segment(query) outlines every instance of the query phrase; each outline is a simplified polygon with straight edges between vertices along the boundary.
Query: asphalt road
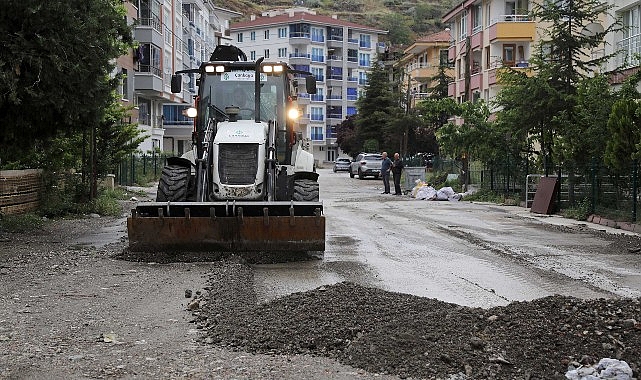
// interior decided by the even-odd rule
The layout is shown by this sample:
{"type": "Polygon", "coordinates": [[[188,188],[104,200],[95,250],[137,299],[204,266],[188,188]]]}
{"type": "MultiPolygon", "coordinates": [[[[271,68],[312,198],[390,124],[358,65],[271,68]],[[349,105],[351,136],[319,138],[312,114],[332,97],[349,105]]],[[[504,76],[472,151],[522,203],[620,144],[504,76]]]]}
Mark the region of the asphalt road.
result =
{"type": "Polygon", "coordinates": [[[259,301],[265,301],[290,293],[309,290],[327,284],[348,281],[392,291],[432,298],[467,306],[490,307],[557,294],[588,298],[622,296],[641,297],[641,261],[638,255],[620,247],[625,240],[639,238],[618,230],[607,230],[602,226],[589,227],[586,223],[556,217],[538,216],[521,207],[466,202],[422,201],[406,196],[381,195],[382,185],[381,180],[350,178],[346,172],[333,173],[330,169],[320,169],[320,187],[327,227],[326,250],[323,260],[298,263],[255,265],[255,282],[259,301]]]}

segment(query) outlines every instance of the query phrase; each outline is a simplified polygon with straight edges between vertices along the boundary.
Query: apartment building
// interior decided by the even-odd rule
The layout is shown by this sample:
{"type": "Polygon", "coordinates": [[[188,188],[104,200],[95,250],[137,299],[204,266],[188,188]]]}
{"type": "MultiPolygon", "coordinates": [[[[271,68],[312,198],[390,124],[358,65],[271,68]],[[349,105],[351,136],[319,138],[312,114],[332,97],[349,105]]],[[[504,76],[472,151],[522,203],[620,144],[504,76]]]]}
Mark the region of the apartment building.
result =
{"type": "Polygon", "coordinates": [[[530,19],[528,14],[532,7],[532,2],[527,0],[467,0],[461,2],[443,17],[443,21],[450,25],[451,37],[448,59],[454,63],[454,80],[449,87],[449,96],[461,101],[483,99],[488,102],[497,95],[500,85],[497,80],[497,70],[503,67],[509,67],[519,70],[528,70],[528,63],[537,40],[536,22],[530,19]]]}
{"type": "Polygon", "coordinates": [[[611,72],[617,68],[621,69],[621,73],[613,76],[612,80],[613,84],[619,84],[631,74],[637,72],[641,65],[639,58],[641,55],[641,1],[637,0],[609,0],[608,3],[614,7],[604,14],[603,24],[596,23],[590,27],[601,30],[619,20],[624,28],[619,32],[606,35],[606,39],[603,46],[604,54],[616,53],[615,57],[608,62],[607,72],[611,72]]]}
{"type": "Polygon", "coordinates": [[[433,33],[418,39],[404,50],[401,58],[395,64],[395,68],[400,72],[399,79],[404,91],[409,91],[409,107],[413,108],[417,102],[430,96],[429,89],[434,86],[431,79],[437,76],[440,67],[447,67],[445,72],[449,76],[453,76],[454,70],[449,67],[448,57],[451,37],[449,28],[448,30],[433,33]]]}
{"type": "Polygon", "coordinates": [[[126,4],[128,11],[128,19],[134,26],[134,37],[138,44],[130,56],[125,56],[118,59],[117,71],[124,75],[121,92],[126,103],[135,106],[131,122],[136,122],[148,137],[138,148],[143,152],[157,149],[168,152],[181,153],[190,149],[193,124],[191,120],[182,115],[182,110],[191,104],[196,93],[195,76],[186,76],[186,81],[181,94],[172,94],[170,88],[172,73],[178,70],[198,67],[202,61],[207,59],[216,45],[229,43],[229,21],[242,14],[214,6],[209,0],[128,0],[126,4]]]}
{"type": "Polygon", "coordinates": [[[232,43],[242,49],[251,61],[263,57],[268,60],[283,61],[298,69],[310,72],[316,77],[318,92],[314,96],[301,92],[297,98],[303,116],[299,120],[300,129],[309,146],[317,162],[330,162],[342,154],[336,142],[336,128],[346,117],[356,113],[356,101],[367,83],[367,74],[378,55],[384,51],[384,46],[379,43],[379,37],[388,32],[382,30],[341,20],[334,16],[317,15],[314,11],[303,8],[264,12],[261,16],[252,15],[249,20],[234,23],[230,26],[232,43]]]}

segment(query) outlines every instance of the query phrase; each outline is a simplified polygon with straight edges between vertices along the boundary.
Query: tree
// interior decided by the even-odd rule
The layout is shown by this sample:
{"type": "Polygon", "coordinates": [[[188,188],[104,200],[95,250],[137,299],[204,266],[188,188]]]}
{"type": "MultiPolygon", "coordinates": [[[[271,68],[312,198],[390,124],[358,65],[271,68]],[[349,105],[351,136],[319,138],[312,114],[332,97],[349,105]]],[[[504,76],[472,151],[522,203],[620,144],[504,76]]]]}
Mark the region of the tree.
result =
{"type": "Polygon", "coordinates": [[[356,130],[355,119],[358,117],[355,115],[351,115],[341,122],[341,124],[337,128],[337,143],[342,151],[346,152],[350,156],[354,157],[361,152],[363,145],[363,141],[359,141],[356,134],[356,130]]]}
{"type": "Polygon", "coordinates": [[[381,22],[382,27],[388,31],[387,39],[394,45],[405,45],[411,43],[413,36],[412,30],[409,25],[410,21],[402,15],[398,13],[388,13],[383,16],[381,22]]]}
{"type": "Polygon", "coordinates": [[[577,87],[581,81],[593,76],[615,53],[608,55],[591,55],[592,51],[599,48],[602,44],[606,35],[621,30],[620,24],[616,22],[603,28],[593,28],[592,25],[599,22],[612,6],[600,0],[578,0],[558,1],[545,0],[534,3],[533,16],[546,28],[541,28],[542,36],[532,61],[540,81],[546,81],[549,98],[540,98],[533,104],[527,104],[536,109],[542,109],[544,104],[553,102],[554,113],[547,112],[545,120],[538,119],[540,126],[546,130],[542,132],[542,148],[559,162],[566,162],[565,154],[573,152],[574,148],[566,145],[573,139],[570,135],[577,132],[571,127],[577,123],[576,107],[577,103],[577,87]],[[558,150],[554,147],[560,145],[558,150]]]}
{"type": "Polygon", "coordinates": [[[95,126],[101,119],[105,108],[111,100],[112,84],[104,79],[112,69],[112,60],[126,52],[126,48],[132,43],[132,35],[124,17],[126,11],[120,0],[6,0],[0,15],[0,77],[0,126],[0,159],[20,157],[31,149],[47,145],[53,137],[72,136],[90,126],[95,126]]]}
{"type": "Polygon", "coordinates": [[[641,104],[639,103],[641,99],[641,94],[637,91],[636,86],[641,77],[641,73],[637,73],[628,79],[617,95],[619,99],[615,101],[607,123],[607,132],[610,136],[607,140],[604,156],[605,162],[617,172],[621,172],[626,169],[631,160],[638,160],[641,155],[641,104]]]}
{"type": "Polygon", "coordinates": [[[391,90],[392,86],[390,82],[389,75],[385,68],[381,63],[375,62],[371,70],[368,75],[368,84],[365,90],[365,95],[357,100],[358,116],[355,121],[355,125],[356,141],[363,142],[370,140],[376,140],[380,148],[392,150],[394,147],[383,144],[386,141],[394,141],[398,136],[403,134],[403,130],[396,130],[394,121],[398,119],[404,113],[400,105],[400,96],[391,90]]]}

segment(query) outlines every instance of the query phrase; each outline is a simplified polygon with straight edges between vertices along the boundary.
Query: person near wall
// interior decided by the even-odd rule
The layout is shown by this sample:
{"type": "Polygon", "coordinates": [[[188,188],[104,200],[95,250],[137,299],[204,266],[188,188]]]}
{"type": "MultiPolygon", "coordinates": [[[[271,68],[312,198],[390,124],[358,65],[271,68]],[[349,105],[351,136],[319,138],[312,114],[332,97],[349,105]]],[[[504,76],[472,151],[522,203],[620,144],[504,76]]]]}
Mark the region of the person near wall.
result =
{"type": "Polygon", "coordinates": [[[383,190],[382,194],[390,194],[390,182],[389,184],[390,170],[392,165],[392,161],[390,159],[387,155],[387,151],[382,153],[381,175],[383,182],[384,188],[384,192],[383,190]]]}
{"type": "Polygon", "coordinates": [[[404,167],[404,163],[400,158],[399,152],[394,154],[394,159],[391,170],[393,174],[393,179],[395,190],[394,195],[402,195],[402,193],[400,184],[401,174],[404,167]]]}

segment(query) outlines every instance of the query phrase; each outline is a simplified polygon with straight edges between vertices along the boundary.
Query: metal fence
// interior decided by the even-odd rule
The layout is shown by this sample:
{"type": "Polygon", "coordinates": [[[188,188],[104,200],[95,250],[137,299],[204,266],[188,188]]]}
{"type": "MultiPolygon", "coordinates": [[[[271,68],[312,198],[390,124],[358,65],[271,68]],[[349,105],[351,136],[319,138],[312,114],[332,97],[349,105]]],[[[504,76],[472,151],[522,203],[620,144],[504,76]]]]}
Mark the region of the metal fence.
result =
{"type": "Polygon", "coordinates": [[[115,179],[118,184],[123,186],[144,185],[158,180],[165,164],[166,158],[171,156],[170,154],[153,152],[150,154],[133,154],[121,162],[118,168],[115,179]]]}

